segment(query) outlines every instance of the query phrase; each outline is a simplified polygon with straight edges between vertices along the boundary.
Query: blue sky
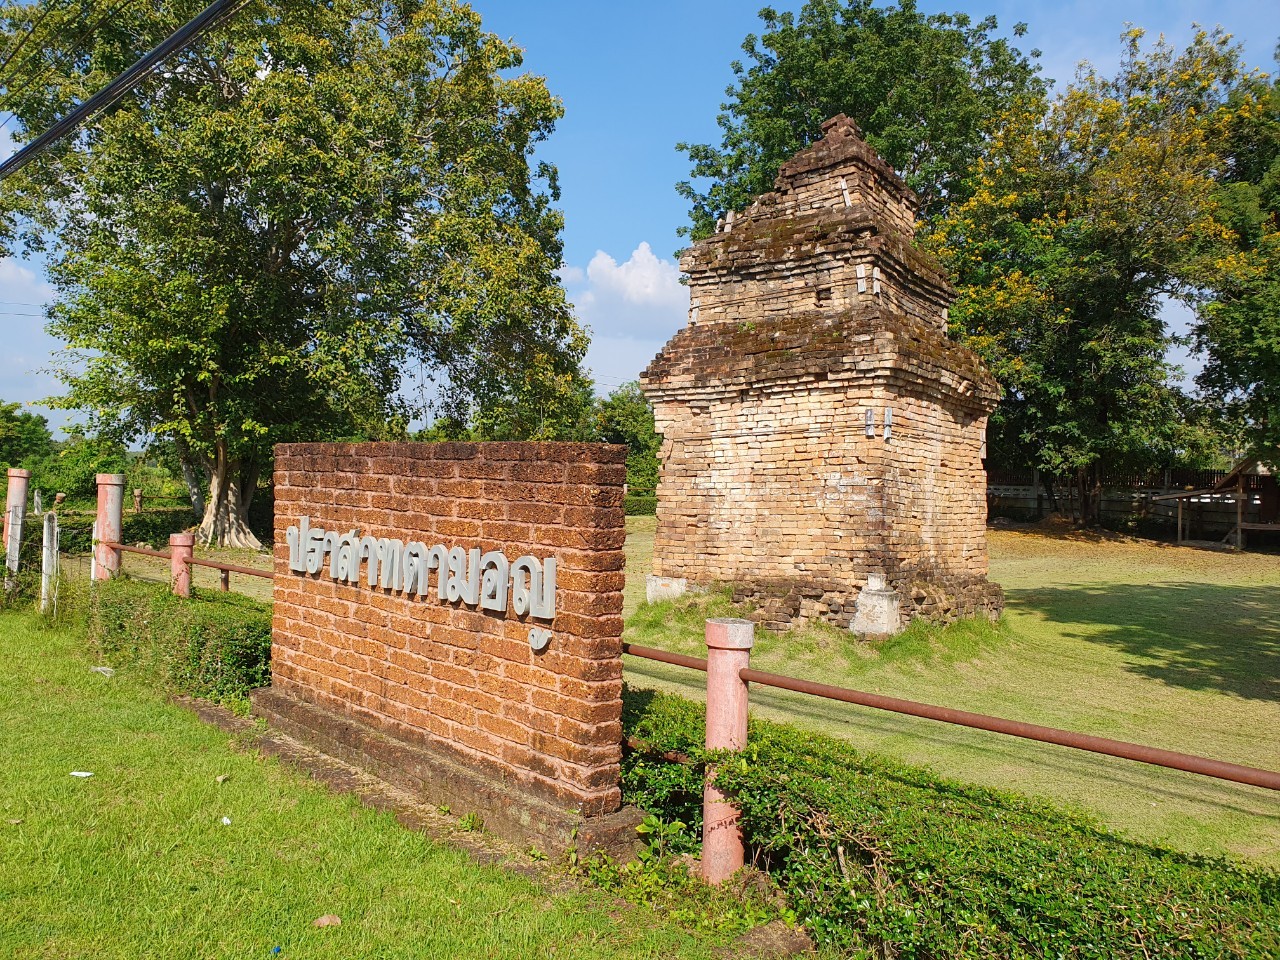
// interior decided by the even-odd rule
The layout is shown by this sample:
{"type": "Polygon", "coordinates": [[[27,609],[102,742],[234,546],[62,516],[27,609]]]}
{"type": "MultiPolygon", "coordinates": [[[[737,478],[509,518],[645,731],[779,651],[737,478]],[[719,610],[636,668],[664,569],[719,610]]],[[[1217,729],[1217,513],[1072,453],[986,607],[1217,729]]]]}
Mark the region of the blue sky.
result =
{"type": "MultiPolygon", "coordinates": [[[[682,244],[675,230],[686,222],[686,206],[672,185],[688,176],[688,160],[674,148],[677,141],[718,142],[715,119],[744,37],[759,29],[760,0],[650,0],[646,3],[602,3],[597,0],[475,0],[488,29],[524,47],[526,70],[546,77],[551,91],[565,103],[565,117],[540,154],[559,168],[566,225],[564,282],[579,314],[594,334],[588,362],[602,393],[635,376],[684,322],[688,302],[672,254],[682,244]]],[[[1222,26],[1244,43],[1247,62],[1271,72],[1280,26],[1280,3],[1237,0],[1165,2],[920,2],[923,11],[964,11],[977,19],[993,13],[1007,34],[1018,20],[1028,23],[1028,34],[1016,42],[1024,51],[1040,48],[1044,76],[1069,82],[1079,61],[1087,59],[1107,73],[1117,65],[1121,50],[1119,36],[1128,22],[1181,44],[1191,36],[1193,23],[1222,26]]],[[[37,265],[0,259],[0,399],[30,402],[58,391],[58,384],[44,372],[59,345],[43,333],[39,306],[51,295],[37,265]]],[[[774,9],[799,9],[800,2],[774,2],[774,9]]],[[[66,415],[54,412],[50,422],[63,423],[66,415]]],[[[0,157],[12,148],[0,142],[0,157]]]]}

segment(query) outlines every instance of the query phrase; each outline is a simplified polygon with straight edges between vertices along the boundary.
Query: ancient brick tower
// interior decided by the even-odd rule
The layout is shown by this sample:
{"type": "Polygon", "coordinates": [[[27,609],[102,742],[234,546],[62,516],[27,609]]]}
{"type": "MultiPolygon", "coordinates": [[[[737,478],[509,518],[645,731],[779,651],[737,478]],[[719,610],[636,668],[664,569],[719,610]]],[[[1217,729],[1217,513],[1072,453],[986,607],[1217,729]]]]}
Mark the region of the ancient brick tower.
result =
{"type": "Polygon", "coordinates": [[[738,595],[755,598],[767,625],[778,626],[818,618],[849,626],[856,599],[872,575],[881,574],[900,598],[903,622],[915,615],[945,618],[1002,608],[1002,591],[987,580],[985,480],[981,459],[986,418],[997,402],[998,387],[975,355],[947,338],[947,310],[955,294],[938,265],[912,245],[917,198],[862,138],[857,125],[842,114],[823,125],[824,137],[782,166],[774,188],[688,250],[680,262],[692,293],[689,320],[640,376],[663,439],[653,570],[659,591],[688,584],[735,583],[738,595]]]}

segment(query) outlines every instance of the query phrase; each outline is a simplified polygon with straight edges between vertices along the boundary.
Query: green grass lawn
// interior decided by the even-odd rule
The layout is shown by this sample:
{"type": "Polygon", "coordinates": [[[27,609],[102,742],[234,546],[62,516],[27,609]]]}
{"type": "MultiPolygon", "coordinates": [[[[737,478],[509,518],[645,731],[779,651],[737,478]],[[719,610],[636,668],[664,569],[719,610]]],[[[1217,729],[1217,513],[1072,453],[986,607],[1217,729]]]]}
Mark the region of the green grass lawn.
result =
{"type": "Polygon", "coordinates": [[[623,907],[598,895],[557,891],[508,871],[477,866],[467,855],[400,827],[388,814],[363,809],[352,798],[335,796],[276,763],[232,748],[226,736],[122,671],[109,679],[90,672],[82,638],[76,631],[43,629],[32,615],[8,610],[0,616],[0,958],[273,958],[334,958],[578,958],[707,957],[715,945],[664,923],[647,909],[623,907]],[[312,921],[328,913],[340,916],[342,925],[316,929],[312,921]],[[72,778],[71,771],[92,771],[91,779],[72,778]]]}
{"type": "MultiPolygon", "coordinates": [[[[874,649],[830,628],[806,629],[779,636],[758,630],[753,665],[760,669],[1273,769],[1280,769],[1280,559],[1272,555],[1217,553],[1126,539],[1027,529],[990,531],[991,577],[1007,589],[1008,607],[1000,625],[972,622],[941,629],[918,626],[874,649]]],[[[1269,791],[756,686],[751,693],[753,711],[848,739],[861,748],[932,767],[947,776],[1044,797],[1090,812],[1112,827],[1138,838],[1189,851],[1230,855],[1280,867],[1280,796],[1269,791]]],[[[704,618],[736,613],[722,594],[649,606],[642,602],[652,545],[653,517],[629,518],[626,640],[684,652],[701,653],[704,618]]],[[[625,661],[627,682],[702,697],[704,675],[629,657],[625,661]]]]}

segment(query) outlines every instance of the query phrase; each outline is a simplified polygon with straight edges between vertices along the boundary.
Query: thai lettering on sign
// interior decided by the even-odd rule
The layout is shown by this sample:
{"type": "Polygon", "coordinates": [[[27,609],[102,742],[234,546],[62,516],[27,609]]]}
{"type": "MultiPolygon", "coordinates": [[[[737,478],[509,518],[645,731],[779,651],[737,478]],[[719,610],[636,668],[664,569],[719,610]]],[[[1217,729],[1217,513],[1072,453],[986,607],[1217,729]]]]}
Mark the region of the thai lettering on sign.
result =
{"type": "MultiPolygon", "coordinates": [[[[516,615],[548,620],[555,617],[556,559],[550,556],[541,561],[529,554],[510,562],[502,552],[435,545],[362,535],[356,529],[344,534],[312,525],[306,515],[286,531],[291,572],[317,574],[327,565],[329,577],[352,585],[360,582],[360,565],[364,564],[367,585],[422,597],[428,595],[430,573],[435,571],[435,593],[441,601],[462,603],[485,610],[506,612],[509,605],[516,615]]],[[[544,649],[552,636],[549,630],[532,626],[528,639],[534,650],[544,649]]]]}

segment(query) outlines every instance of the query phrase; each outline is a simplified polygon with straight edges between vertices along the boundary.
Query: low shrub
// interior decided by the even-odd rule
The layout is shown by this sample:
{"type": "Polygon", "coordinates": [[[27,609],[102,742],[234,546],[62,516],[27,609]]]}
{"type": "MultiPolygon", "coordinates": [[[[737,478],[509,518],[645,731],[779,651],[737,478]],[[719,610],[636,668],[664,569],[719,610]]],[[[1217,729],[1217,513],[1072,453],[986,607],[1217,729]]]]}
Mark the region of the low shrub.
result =
{"type": "Polygon", "coordinates": [[[112,665],[129,665],[150,673],[177,692],[217,700],[231,705],[242,704],[249,690],[270,684],[271,613],[269,605],[235,594],[202,594],[189,599],[176,597],[164,586],[120,578],[96,584],[89,606],[89,639],[112,665]]]}
{"type": "MultiPolygon", "coordinates": [[[[159,550],[167,550],[170,534],[188,529],[192,526],[194,519],[191,509],[187,508],[148,510],[138,513],[126,511],[122,518],[122,542],[129,545],[142,543],[159,550]]],[[[69,554],[82,554],[91,551],[94,515],[86,513],[59,516],[60,551],[69,554]]]]}
{"type": "Polygon", "coordinates": [[[657,497],[653,496],[627,495],[624,499],[624,511],[626,516],[647,516],[656,514],[657,497]]]}
{"type": "MultiPolygon", "coordinates": [[[[1280,956],[1280,874],[1222,860],[1181,854],[1125,840],[1084,817],[1029,798],[945,780],[930,772],[861,753],[839,740],[753,719],[746,751],[720,759],[717,785],[736,796],[751,856],[787,893],[797,916],[819,944],[861,956],[916,958],[1068,957],[1073,958],[1224,957],[1257,958],[1280,956]]],[[[669,695],[628,689],[624,694],[624,730],[640,746],[624,755],[623,800],[701,832],[700,790],[705,763],[703,706],[669,695]],[[694,765],[676,770],[662,755],[688,754],[694,765]]]]}

